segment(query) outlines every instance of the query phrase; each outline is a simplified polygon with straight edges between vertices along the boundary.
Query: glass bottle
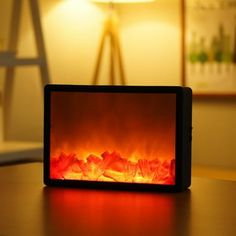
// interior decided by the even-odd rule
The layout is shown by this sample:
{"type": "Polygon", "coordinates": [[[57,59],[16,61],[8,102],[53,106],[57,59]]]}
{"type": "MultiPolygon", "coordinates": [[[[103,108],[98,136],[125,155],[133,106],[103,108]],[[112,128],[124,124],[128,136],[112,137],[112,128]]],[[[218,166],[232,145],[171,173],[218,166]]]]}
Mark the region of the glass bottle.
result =
{"type": "Polygon", "coordinates": [[[189,62],[193,64],[197,62],[198,60],[197,46],[196,39],[196,33],[193,32],[192,34],[191,41],[189,45],[189,53],[188,58],[189,62]]]}
{"type": "Polygon", "coordinates": [[[206,63],[208,61],[208,57],[207,52],[205,45],[205,38],[203,37],[201,37],[199,45],[199,48],[198,61],[202,64],[206,63]]]}

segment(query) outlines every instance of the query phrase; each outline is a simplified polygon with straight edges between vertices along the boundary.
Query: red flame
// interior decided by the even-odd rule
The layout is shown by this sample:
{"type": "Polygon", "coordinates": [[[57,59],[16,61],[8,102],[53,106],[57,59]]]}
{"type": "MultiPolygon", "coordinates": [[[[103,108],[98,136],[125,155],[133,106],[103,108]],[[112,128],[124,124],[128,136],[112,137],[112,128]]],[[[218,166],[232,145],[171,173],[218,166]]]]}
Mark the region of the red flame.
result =
{"type": "Polygon", "coordinates": [[[106,151],[99,156],[91,154],[87,157],[85,161],[78,158],[76,154],[69,154],[69,155],[62,153],[59,156],[51,158],[50,173],[50,177],[53,179],[66,179],[79,180],[102,181],[116,182],[143,183],[161,184],[170,185],[175,185],[175,159],[167,160],[162,160],[156,159],[152,160],[140,159],[135,162],[130,161],[123,157],[117,152],[110,152],[106,151]]]}

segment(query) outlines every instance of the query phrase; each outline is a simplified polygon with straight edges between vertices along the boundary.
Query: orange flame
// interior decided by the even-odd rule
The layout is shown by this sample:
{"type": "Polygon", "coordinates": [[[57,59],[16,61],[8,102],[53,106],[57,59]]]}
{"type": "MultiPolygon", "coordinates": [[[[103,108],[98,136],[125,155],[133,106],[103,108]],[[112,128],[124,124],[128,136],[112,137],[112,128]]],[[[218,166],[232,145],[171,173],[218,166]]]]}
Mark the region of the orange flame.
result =
{"type": "Polygon", "coordinates": [[[50,171],[52,179],[61,179],[84,180],[96,181],[117,182],[142,183],[162,184],[169,185],[175,185],[175,160],[173,159],[164,161],[157,159],[152,160],[140,159],[136,162],[132,162],[122,157],[119,153],[115,152],[107,152],[107,151],[98,156],[91,154],[84,160],[79,159],[76,154],[71,154],[67,155],[62,153],[57,157],[52,157],[51,160],[50,171]]]}

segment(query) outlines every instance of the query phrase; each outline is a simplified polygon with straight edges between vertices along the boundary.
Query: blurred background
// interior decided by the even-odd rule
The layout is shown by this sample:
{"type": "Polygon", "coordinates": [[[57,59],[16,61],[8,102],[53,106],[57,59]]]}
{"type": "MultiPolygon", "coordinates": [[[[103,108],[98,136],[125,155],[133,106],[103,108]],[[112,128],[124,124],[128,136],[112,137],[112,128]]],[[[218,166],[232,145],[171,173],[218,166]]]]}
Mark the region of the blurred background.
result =
{"type": "MultiPolygon", "coordinates": [[[[181,24],[182,10],[181,1],[175,0],[159,0],[151,3],[120,4],[115,7],[119,18],[119,32],[127,85],[182,85],[182,33],[181,24]]],[[[39,0],[39,4],[50,77],[52,83],[73,84],[92,84],[92,81],[104,19],[107,13],[107,5],[97,3],[87,0],[39,0]]],[[[194,166],[205,167],[212,167],[230,170],[236,169],[236,98],[220,97],[193,97],[193,147],[192,154],[194,166]]],[[[38,67],[17,67],[13,87],[13,94],[11,106],[9,107],[11,115],[8,119],[6,128],[3,123],[3,110],[1,105],[0,128],[2,144],[7,140],[25,142],[33,142],[42,143],[43,135],[43,94],[38,67]]],[[[19,43],[17,52],[18,56],[36,56],[36,50],[31,18],[29,10],[28,1],[23,1],[23,12],[21,22],[19,43]]],[[[4,51],[7,45],[12,1],[0,0],[0,50],[4,51]]],[[[105,47],[100,75],[99,84],[109,84],[109,49],[105,47]]],[[[2,97],[4,81],[4,67],[0,67],[0,97],[2,97]]]]}

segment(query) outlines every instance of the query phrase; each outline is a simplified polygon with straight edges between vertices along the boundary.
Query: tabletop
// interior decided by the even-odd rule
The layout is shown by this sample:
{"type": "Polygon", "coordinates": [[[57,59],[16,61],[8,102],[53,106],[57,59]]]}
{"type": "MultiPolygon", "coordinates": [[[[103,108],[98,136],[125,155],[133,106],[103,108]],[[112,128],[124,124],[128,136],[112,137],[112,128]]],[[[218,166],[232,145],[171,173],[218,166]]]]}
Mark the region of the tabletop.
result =
{"type": "Polygon", "coordinates": [[[42,180],[42,163],[32,163],[0,167],[0,236],[25,235],[23,236],[36,235],[84,235],[88,236],[97,235],[143,235],[147,236],[156,235],[166,236],[173,235],[187,236],[221,235],[228,236],[236,235],[236,181],[219,180],[207,178],[193,177],[190,189],[182,193],[138,192],[103,190],[44,187],[42,180]]]}

